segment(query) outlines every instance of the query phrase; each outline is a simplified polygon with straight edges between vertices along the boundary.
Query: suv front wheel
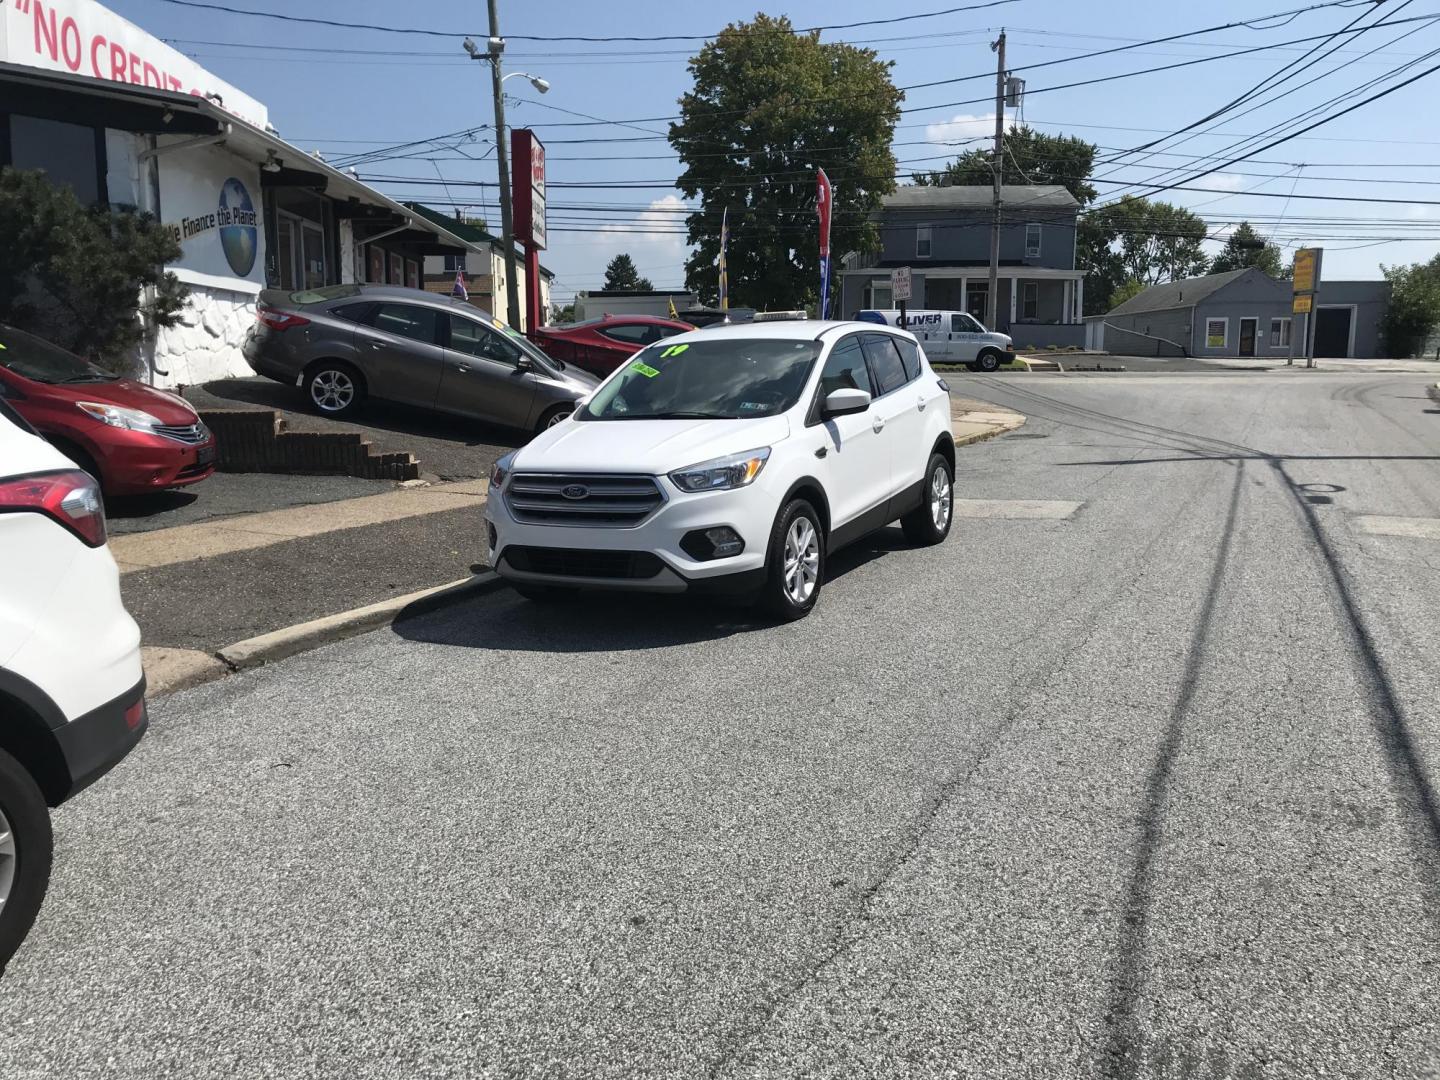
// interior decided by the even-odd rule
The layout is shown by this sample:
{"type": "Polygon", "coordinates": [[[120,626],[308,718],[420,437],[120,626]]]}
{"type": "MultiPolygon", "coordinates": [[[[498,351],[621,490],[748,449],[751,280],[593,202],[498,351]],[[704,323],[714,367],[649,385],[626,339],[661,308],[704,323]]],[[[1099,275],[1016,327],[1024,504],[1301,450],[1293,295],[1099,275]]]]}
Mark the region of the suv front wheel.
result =
{"type": "Polygon", "coordinates": [[[38,913],[48,885],[52,861],[52,832],[46,801],[28,771],[10,754],[0,750],[0,972],[24,939],[38,913]]]}
{"type": "Polygon", "coordinates": [[[784,506],[773,527],[768,550],[766,582],[763,595],[764,606],[773,614],[784,621],[793,621],[805,617],[816,604],[822,585],[825,559],[824,538],[819,516],[811,504],[803,499],[794,499],[784,506]]]}

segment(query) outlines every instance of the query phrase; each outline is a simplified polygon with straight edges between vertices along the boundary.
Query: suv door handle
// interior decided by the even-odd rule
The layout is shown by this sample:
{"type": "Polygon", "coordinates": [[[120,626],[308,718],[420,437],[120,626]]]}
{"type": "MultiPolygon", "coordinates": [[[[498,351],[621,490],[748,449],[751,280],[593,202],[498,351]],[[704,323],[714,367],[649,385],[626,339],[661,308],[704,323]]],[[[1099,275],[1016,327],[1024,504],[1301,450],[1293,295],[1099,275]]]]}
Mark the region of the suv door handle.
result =
{"type": "Polygon", "coordinates": [[[885,426],[885,422],[881,417],[877,416],[873,419],[872,426],[872,430],[877,434],[881,432],[885,426]]]}

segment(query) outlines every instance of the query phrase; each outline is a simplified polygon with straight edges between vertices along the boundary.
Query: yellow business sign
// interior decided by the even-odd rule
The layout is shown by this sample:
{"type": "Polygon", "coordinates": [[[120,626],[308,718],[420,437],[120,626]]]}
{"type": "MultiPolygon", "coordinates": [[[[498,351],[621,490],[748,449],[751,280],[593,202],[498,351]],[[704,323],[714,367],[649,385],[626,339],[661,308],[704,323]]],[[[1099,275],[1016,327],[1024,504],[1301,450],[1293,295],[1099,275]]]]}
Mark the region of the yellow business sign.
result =
{"type": "Polygon", "coordinates": [[[1296,295],[1293,299],[1292,313],[1297,314],[1309,314],[1312,310],[1313,296],[1309,294],[1304,295],[1296,295]]]}
{"type": "MultiPolygon", "coordinates": [[[[1317,251],[1313,249],[1298,249],[1295,255],[1293,267],[1293,291],[1298,294],[1314,292],[1316,287],[1317,251]]],[[[1296,311],[1302,310],[1297,307],[1296,311]]]]}

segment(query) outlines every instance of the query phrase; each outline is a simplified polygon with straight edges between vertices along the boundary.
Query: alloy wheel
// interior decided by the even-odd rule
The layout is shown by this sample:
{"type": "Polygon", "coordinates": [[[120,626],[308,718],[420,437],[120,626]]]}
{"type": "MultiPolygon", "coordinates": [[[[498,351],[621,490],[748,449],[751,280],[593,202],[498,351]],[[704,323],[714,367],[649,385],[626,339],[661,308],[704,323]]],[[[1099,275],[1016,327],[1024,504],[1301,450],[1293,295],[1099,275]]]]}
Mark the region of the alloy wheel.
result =
{"type": "Polygon", "coordinates": [[[14,884],[17,856],[15,840],[11,826],[2,809],[0,809],[0,911],[2,911],[11,894],[14,884]]]}
{"type": "Polygon", "coordinates": [[[792,523],[786,535],[784,558],[784,588],[789,599],[796,605],[802,605],[807,602],[815,590],[818,579],[820,552],[818,534],[813,524],[807,517],[799,516],[792,523]]]}
{"type": "Polygon", "coordinates": [[[312,400],[321,410],[329,412],[340,411],[350,405],[355,396],[355,387],[353,381],[344,372],[332,369],[328,369],[316,375],[311,382],[310,389],[312,400]]]}
{"type": "Polygon", "coordinates": [[[943,533],[948,525],[952,511],[952,484],[944,467],[937,465],[934,471],[930,485],[930,509],[933,523],[937,532],[943,533]]]}

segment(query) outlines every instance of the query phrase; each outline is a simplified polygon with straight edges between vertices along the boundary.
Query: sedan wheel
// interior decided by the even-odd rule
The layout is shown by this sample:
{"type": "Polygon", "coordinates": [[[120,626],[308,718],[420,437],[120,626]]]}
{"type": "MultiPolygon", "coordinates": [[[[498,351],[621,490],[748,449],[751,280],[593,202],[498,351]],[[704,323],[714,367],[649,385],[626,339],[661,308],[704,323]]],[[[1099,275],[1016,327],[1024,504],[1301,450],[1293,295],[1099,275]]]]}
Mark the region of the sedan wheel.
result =
{"type": "Polygon", "coordinates": [[[315,409],[323,415],[337,417],[350,415],[357,410],[365,396],[365,389],[359,374],[348,365],[338,362],[326,362],[312,368],[307,379],[308,395],[315,409]]]}

